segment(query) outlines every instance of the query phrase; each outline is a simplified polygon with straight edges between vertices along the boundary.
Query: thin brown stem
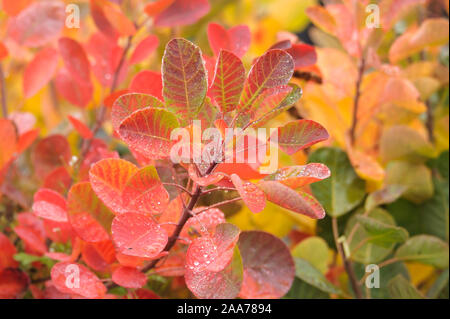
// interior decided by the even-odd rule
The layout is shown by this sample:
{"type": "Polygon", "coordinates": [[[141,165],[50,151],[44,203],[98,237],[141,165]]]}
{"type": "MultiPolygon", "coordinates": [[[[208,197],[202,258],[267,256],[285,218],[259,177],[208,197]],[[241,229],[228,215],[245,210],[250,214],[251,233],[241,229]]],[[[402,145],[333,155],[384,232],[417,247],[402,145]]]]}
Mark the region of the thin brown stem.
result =
{"type": "Polygon", "coordinates": [[[339,253],[343,261],[346,272],[348,276],[354,293],[357,299],[362,299],[363,297],[362,291],[355,274],[351,261],[346,257],[344,249],[342,243],[339,242],[339,238],[337,218],[332,216],[332,228],[334,239],[338,253],[339,253]]]}
{"type": "MultiPolygon", "coordinates": [[[[388,259],[382,262],[377,265],[379,269],[396,262],[401,261],[397,258],[393,257],[393,258],[388,259]]],[[[365,280],[370,273],[365,273],[365,275],[360,279],[359,284],[363,284],[365,280]]]]}
{"type": "Polygon", "coordinates": [[[218,187],[210,189],[209,189],[202,192],[202,195],[209,194],[216,191],[236,191],[236,189],[235,188],[227,187],[218,187]]]}
{"type": "Polygon", "coordinates": [[[176,183],[163,183],[163,185],[176,187],[177,188],[183,191],[192,197],[193,195],[190,191],[181,185],[176,183]]]}
{"type": "Polygon", "coordinates": [[[198,212],[196,212],[196,216],[197,215],[212,208],[215,208],[223,206],[234,202],[242,200],[242,198],[241,197],[237,197],[232,199],[223,201],[212,205],[198,212]]]}
{"type": "Polygon", "coordinates": [[[359,66],[358,71],[358,75],[356,83],[356,88],[355,95],[353,103],[353,113],[352,124],[350,130],[350,141],[352,145],[354,145],[356,132],[356,128],[358,119],[358,111],[359,101],[361,93],[361,86],[365,68],[365,59],[366,58],[362,57],[359,66]]]}
{"type": "MultiPolygon", "coordinates": [[[[185,224],[190,217],[192,217],[191,213],[195,206],[202,193],[202,187],[197,185],[196,185],[192,196],[188,204],[184,209],[177,226],[169,238],[167,243],[163,251],[169,252],[175,244],[185,224]]],[[[153,260],[141,271],[145,273],[154,268],[161,258],[153,260]]],[[[212,163],[205,174],[206,175],[210,174],[214,170],[218,163],[212,163]]]]}
{"type": "Polygon", "coordinates": [[[7,103],[6,99],[6,95],[5,78],[3,68],[1,64],[0,65],[0,77],[1,95],[1,100],[2,114],[4,118],[7,118],[8,116],[7,103]]]}
{"type": "MultiPolygon", "coordinates": [[[[122,55],[113,76],[113,80],[110,89],[111,93],[115,91],[117,87],[119,75],[125,61],[127,53],[131,47],[131,43],[134,36],[128,36],[127,43],[122,53],[122,55]]],[[[96,120],[92,129],[93,136],[95,136],[102,126],[106,116],[107,110],[106,106],[102,103],[97,115],[96,120]]],[[[92,144],[93,139],[84,139],[81,149],[81,154],[77,162],[77,166],[82,164],[83,161],[92,144]]]]}

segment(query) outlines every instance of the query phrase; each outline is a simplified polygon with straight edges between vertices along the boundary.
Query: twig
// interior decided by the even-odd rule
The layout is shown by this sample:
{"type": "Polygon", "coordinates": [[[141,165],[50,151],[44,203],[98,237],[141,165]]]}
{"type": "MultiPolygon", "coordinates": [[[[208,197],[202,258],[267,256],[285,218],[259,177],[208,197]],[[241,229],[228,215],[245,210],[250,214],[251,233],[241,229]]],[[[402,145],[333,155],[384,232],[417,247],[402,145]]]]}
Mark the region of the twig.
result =
{"type": "Polygon", "coordinates": [[[352,125],[350,129],[350,141],[352,145],[354,144],[355,140],[355,135],[358,117],[358,110],[359,100],[361,93],[361,86],[365,68],[365,60],[364,55],[361,59],[358,71],[358,76],[356,84],[356,89],[353,106],[353,112],[352,125]]]}
{"type": "Polygon", "coordinates": [[[216,191],[236,191],[236,189],[235,188],[227,187],[217,187],[215,188],[209,189],[202,192],[202,195],[208,194],[213,192],[216,191]]]}
{"type": "MultiPolygon", "coordinates": [[[[394,257],[389,259],[388,259],[382,262],[377,265],[379,269],[386,266],[396,262],[400,261],[400,259],[394,257]]],[[[363,277],[360,279],[359,284],[363,284],[365,280],[370,273],[365,273],[363,277]]]]}
{"type": "MultiPolygon", "coordinates": [[[[117,67],[114,73],[113,79],[110,90],[111,93],[114,92],[118,84],[118,79],[122,68],[125,61],[126,56],[128,52],[131,47],[131,44],[133,36],[129,36],[121,57],[117,67]]],[[[97,114],[96,120],[92,129],[93,137],[99,131],[105,119],[107,109],[103,102],[97,114]]],[[[82,164],[86,155],[89,150],[92,143],[93,139],[84,139],[81,149],[81,154],[77,162],[77,166],[82,164]]]]}
{"type": "Polygon", "coordinates": [[[355,294],[356,298],[360,299],[364,298],[362,292],[354,271],[353,266],[350,260],[346,257],[342,243],[339,242],[339,238],[337,218],[332,216],[332,229],[335,243],[338,251],[344,264],[345,269],[350,281],[353,290],[355,294]]]}
{"type": "Polygon", "coordinates": [[[196,216],[197,215],[212,208],[215,208],[223,206],[227,204],[242,200],[242,198],[241,197],[237,197],[232,199],[223,201],[212,205],[200,211],[196,212],[196,216]]]}
{"type": "MultiPolygon", "coordinates": [[[[169,238],[167,243],[163,251],[169,251],[175,244],[185,224],[190,217],[192,217],[191,213],[201,195],[202,191],[202,187],[197,185],[189,202],[189,203],[183,211],[183,213],[179,221],[177,226],[169,238]]],[[[161,258],[154,260],[141,270],[145,273],[154,268],[161,258]]],[[[212,163],[205,174],[206,175],[210,174],[214,170],[218,163],[212,163]]]]}
{"type": "Polygon", "coordinates": [[[192,197],[193,195],[190,191],[181,185],[180,185],[176,183],[162,183],[163,185],[176,187],[183,191],[192,197]]]}
{"type": "Polygon", "coordinates": [[[6,97],[5,80],[3,68],[1,64],[0,65],[0,80],[1,92],[1,96],[2,114],[4,118],[6,118],[8,117],[8,113],[7,106],[6,97]]]}

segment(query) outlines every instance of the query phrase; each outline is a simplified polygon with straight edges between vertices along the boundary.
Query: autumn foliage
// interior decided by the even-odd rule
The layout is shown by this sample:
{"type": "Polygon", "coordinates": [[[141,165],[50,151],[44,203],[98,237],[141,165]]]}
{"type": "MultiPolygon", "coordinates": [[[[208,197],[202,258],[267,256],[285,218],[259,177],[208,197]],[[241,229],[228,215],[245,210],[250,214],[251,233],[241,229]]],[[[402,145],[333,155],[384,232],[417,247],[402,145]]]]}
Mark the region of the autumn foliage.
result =
{"type": "Polygon", "coordinates": [[[0,77],[2,116],[0,120],[0,298],[73,299],[133,298],[142,299],[169,298],[433,298],[448,296],[448,1],[431,0],[395,1],[301,1],[267,1],[258,8],[257,1],[186,0],[126,1],[75,1],[75,9],[64,1],[3,1],[0,16],[0,77]],[[377,265],[381,273],[380,289],[367,289],[367,265],[377,265]],[[378,26],[370,19],[367,9],[372,2],[380,11],[378,26]],[[209,128],[218,132],[219,143],[212,137],[203,137],[209,128]]]}

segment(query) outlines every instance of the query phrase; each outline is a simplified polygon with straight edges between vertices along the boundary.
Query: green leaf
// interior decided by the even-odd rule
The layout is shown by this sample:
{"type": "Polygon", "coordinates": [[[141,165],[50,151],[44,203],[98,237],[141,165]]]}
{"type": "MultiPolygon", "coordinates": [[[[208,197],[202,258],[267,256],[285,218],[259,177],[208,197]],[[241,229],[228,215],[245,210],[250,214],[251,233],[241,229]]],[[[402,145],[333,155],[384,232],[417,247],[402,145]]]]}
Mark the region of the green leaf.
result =
{"type": "Polygon", "coordinates": [[[324,292],[317,288],[296,277],[289,291],[282,299],[329,299],[330,297],[328,293],[324,292]]]}
{"type": "MultiPolygon", "coordinates": [[[[356,229],[353,236],[348,244],[350,251],[353,252],[351,257],[353,260],[364,264],[377,263],[385,259],[392,251],[396,243],[390,243],[389,245],[381,246],[370,241],[373,235],[369,234],[365,228],[360,224],[356,229]],[[360,245],[361,242],[365,242],[365,244],[360,245]]],[[[395,222],[392,216],[390,216],[388,212],[380,208],[376,208],[368,213],[369,218],[384,225],[387,227],[391,226],[396,227],[395,222]]],[[[353,228],[358,221],[358,217],[362,215],[362,210],[359,210],[351,217],[346,226],[345,235],[348,238],[353,231],[353,228]]]]}
{"type": "Polygon", "coordinates": [[[356,216],[356,218],[359,223],[366,231],[370,237],[369,242],[383,247],[390,247],[394,243],[403,243],[408,239],[409,235],[407,231],[404,228],[387,224],[384,223],[373,218],[361,215],[356,216]]]}
{"type": "Polygon", "coordinates": [[[294,258],[296,271],[296,277],[317,288],[322,291],[332,294],[341,294],[341,291],[327,280],[324,275],[307,261],[303,259],[299,258],[294,258]]]}
{"type": "Polygon", "coordinates": [[[321,148],[310,155],[307,162],[316,162],[325,164],[331,170],[331,177],[325,180],[317,182],[311,185],[311,189],[314,195],[324,207],[327,213],[334,217],[338,217],[347,213],[360,204],[364,197],[365,193],[365,182],[357,176],[345,152],[336,148],[321,148]]]}
{"type": "Polygon", "coordinates": [[[163,96],[167,107],[171,109],[183,119],[183,124],[187,124],[190,120],[195,119],[205,99],[207,90],[207,80],[206,71],[200,49],[192,43],[184,39],[177,38],[170,41],[167,45],[164,53],[162,65],[163,91],[163,96]]]}
{"type": "Polygon", "coordinates": [[[313,266],[319,270],[323,273],[327,272],[328,266],[329,248],[325,240],[321,238],[316,236],[312,236],[307,238],[303,240],[294,247],[291,252],[293,257],[300,258],[309,262],[313,266]]]}
{"type": "MultiPolygon", "coordinates": [[[[403,262],[396,262],[383,267],[379,268],[379,288],[367,289],[362,289],[363,294],[368,297],[375,299],[387,299],[391,298],[388,287],[388,283],[396,276],[400,274],[409,280],[409,273],[407,268],[403,262]]],[[[354,268],[357,278],[362,278],[366,273],[366,268],[367,264],[354,263],[354,268]]],[[[370,277],[368,280],[371,281],[370,277]]]]}
{"type": "Polygon", "coordinates": [[[393,126],[385,131],[382,136],[380,142],[380,156],[385,163],[395,160],[403,160],[416,163],[421,163],[427,158],[434,157],[437,155],[433,146],[427,141],[423,135],[408,126],[399,125],[397,126],[393,126]]]}
{"type": "Polygon", "coordinates": [[[402,275],[398,275],[390,281],[388,285],[389,290],[390,294],[393,299],[425,299],[418,290],[406,279],[402,275]]]}
{"type": "Polygon", "coordinates": [[[386,184],[391,185],[401,185],[406,187],[403,197],[415,203],[420,203],[432,197],[434,189],[432,181],[431,170],[423,164],[415,164],[403,161],[392,161],[387,165],[386,172],[386,184]]]}
{"type": "Polygon", "coordinates": [[[391,203],[398,199],[402,195],[406,189],[406,187],[401,185],[388,185],[384,188],[369,194],[365,202],[365,208],[367,212],[378,206],[385,204],[391,203]]]}
{"type": "Polygon", "coordinates": [[[413,261],[434,266],[442,269],[448,267],[449,263],[449,248],[447,243],[436,237],[425,235],[419,235],[410,238],[401,246],[397,250],[395,256],[397,258],[404,261],[413,261]]]}
{"type": "Polygon", "coordinates": [[[23,266],[27,268],[28,267],[34,262],[40,262],[44,264],[48,267],[51,268],[56,262],[49,258],[44,256],[40,256],[32,255],[22,252],[15,254],[13,258],[17,261],[23,266]]]}
{"type": "Polygon", "coordinates": [[[439,296],[446,286],[448,287],[449,277],[449,270],[448,268],[443,271],[435,281],[428,291],[427,293],[427,297],[429,298],[433,298],[434,299],[439,297],[439,296]]]}

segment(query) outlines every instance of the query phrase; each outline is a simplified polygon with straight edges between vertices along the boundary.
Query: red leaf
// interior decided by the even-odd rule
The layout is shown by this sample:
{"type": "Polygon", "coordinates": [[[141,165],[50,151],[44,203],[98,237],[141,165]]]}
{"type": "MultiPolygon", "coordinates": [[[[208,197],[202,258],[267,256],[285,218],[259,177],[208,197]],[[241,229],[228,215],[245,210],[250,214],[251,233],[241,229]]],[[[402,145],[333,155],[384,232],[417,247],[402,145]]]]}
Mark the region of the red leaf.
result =
{"type": "Polygon", "coordinates": [[[246,231],[241,233],[238,244],[242,256],[244,271],[244,277],[242,287],[239,296],[242,298],[252,299],[267,298],[280,298],[287,293],[291,286],[295,276],[295,267],[294,262],[287,246],[278,238],[268,233],[260,231],[246,231]]]}
{"type": "Polygon", "coordinates": [[[124,267],[120,266],[114,271],[112,275],[112,281],[121,286],[127,288],[140,288],[142,287],[147,283],[147,276],[135,268],[129,267],[124,267]]]}
{"type": "Polygon", "coordinates": [[[88,242],[96,242],[108,240],[112,220],[114,216],[112,212],[101,202],[94,192],[89,182],[81,182],[72,186],[68,194],[68,210],[70,222],[76,233],[84,240],[88,242]]]}
{"type": "Polygon", "coordinates": [[[138,168],[130,162],[120,159],[105,159],[98,162],[92,166],[89,172],[89,177],[92,188],[105,205],[109,207],[115,214],[128,212],[127,206],[123,201],[122,193],[125,187],[127,182],[132,176],[138,172],[138,168]]]}
{"type": "Polygon", "coordinates": [[[18,269],[13,269],[9,268],[9,269],[0,270],[0,299],[13,299],[20,298],[21,294],[25,292],[28,286],[29,282],[29,278],[25,273],[18,269]]]}
{"type": "Polygon", "coordinates": [[[2,7],[5,12],[10,16],[15,16],[29,5],[32,1],[33,0],[18,0],[14,1],[8,0],[2,0],[2,7]]]}
{"type": "Polygon", "coordinates": [[[257,213],[261,211],[265,208],[266,204],[266,199],[263,191],[254,184],[250,182],[243,182],[239,176],[235,174],[231,174],[231,180],[242,199],[247,206],[253,213],[257,213]]]}
{"type": "Polygon", "coordinates": [[[93,87],[90,81],[88,82],[81,82],[72,76],[71,72],[64,68],[61,68],[58,72],[55,78],[55,87],[59,94],[63,96],[66,100],[75,105],[80,107],[84,107],[91,101],[93,93],[93,87]]]}
{"type": "Polygon", "coordinates": [[[31,144],[35,141],[39,134],[39,129],[33,129],[35,130],[30,130],[26,132],[19,136],[19,139],[17,143],[17,154],[19,154],[26,150],[31,144]]]}
{"type": "Polygon", "coordinates": [[[64,166],[69,162],[71,155],[70,147],[68,141],[64,136],[60,135],[52,135],[48,137],[41,140],[35,147],[32,152],[31,157],[36,174],[39,178],[44,178],[57,167],[64,166]]]}
{"type": "Polygon", "coordinates": [[[163,11],[155,17],[154,25],[160,27],[170,27],[187,25],[195,23],[199,19],[208,13],[210,9],[210,5],[208,0],[176,0],[163,11]]]}
{"type": "Polygon", "coordinates": [[[26,98],[32,97],[50,81],[55,73],[58,61],[58,53],[56,49],[50,48],[45,48],[36,54],[34,58],[27,66],[24,72],[23,79],[23,86],[24,94],[26,98]]]}
{"type": "Polygon", "coordinates": [[[193,271],[188,267],[186,268],[185,275],[186,286],[193,292],[195,296],[199,298],[216,299],[233,299],[238,295],[242,285],[242,262],[237,248],[235,248],[233,257],[223,270],[218,272],[205,270],[206,271],[193,271]]]}
{"type": "MultiPolygon", "coordinates": [[[[289,155],[292,155],[300,150],[310,146],[324,140],[328,139],[329,137],[328,133],[325,128],[318,123],[310,120],[297,120],[288,123],[283,126],[278,128],[278,146],[289,155]]],[[[273,138],[273,134],[271,138],[273,138]]]]}
{"type": "Polygon", "coordinates": [[[137,298],[140,299],[161,299],[158,295],[151,291],[147,289],[141,288],[142,289],[137,289],[135,292],[137,298]]]}
{"type": "Polygon", "coordinates": [[[192,43],[184,39],[173,39],[167,44],[163,58],[162,66],[163,88],[163,95],[167,107],[174,110],[186,122],[192,119],[196,119],[201,106],[203,105],[207,90],[207,81],[206,72],[200,49],[192,43]]]}
{"type": "Polygon", "coordinates": [[[45,237],[45,232],[43,220],[42,220],[33,214],[34,213],[25,212],[17,215],[17,220],[19,225],[29,228],[33,229],[37,235],[37,236],[43,240],[47,237],[45,237]]]}
{"type": "Polygon", "coordinates": [[[180,236],[185,237],[192,235],[207,235],[210,233],[214,233],[215,227],[218,225],[226,222],[224,213],[216,208],[211,208],[199,213],[197,212],[204,210],[206,207],[196,207],[193,212],[197,215],[192,217],[187,221],[182,230],[180,236]]]}
{"type": "Polygon", "coordinates": [[[124,49],[117,44],[117,41],[107,37],[100,33],[94,33],[89,39],[85,48],[89,55],[93,58],[91,61],[92,70],[95,76],[103,86],[111,87],[111,86],[117,73],[117,79],[116,84],[119,85],[125,78],[127,74],[128,65],[127,61],[124,61],[119,71],[118,69],[123,53],[124,49]]]}
{"type": "Polygon", "coordinates": [[[194,182],[200,186],[205,187],[217,183],[224,178],[225,174],[220,172],[214,172],[208,175],[204,176],[199,176],[195,169],[194,165],[189,165],[188,171],[189,175],[189,176],[194,182]]]}
{"type": "Polygon", "coordinates": [[[316,199],[310,195],[304,192],[297,192],[286,186],[278,182],[272,181],[261,181],[258,185],[265,193],[268,200],[282,207],[297,213],[303,214],[314,219],[321,219],[325,217],[325,212],[324,210],[316,199]]]}
{"type": "Polygon", "coordinates": [[[12,121],[6,119],[0,118],[0,148],[3,152],[0,152],[0,170],[11,160],[13,156],[16,151],[16,147],[17,139],[16,129],[12,121]]]}
{"type": "Polygon", "coordinates": [[[86,54],[82,46],[76,41],[70,38],[64,37],[59,39],[58,43],[59,49],[60,54],[64,61],[65,66],[70,73],[73,77],[81,82],[90,82],[90,65],[86,54]]]}
{"type": "Polygon", "coordinates": [[[18,262],[14,260],[13,256],[15,255],[17,251],[15,247],[8,237],[1,232],[0,233],[0,252],[1,250],[0,259],[0,271],[6,268],[14,268],[18,266],[18,262]]]}
{"type": "Polygon", "coordinates": [[[160,254],[163,250],[167,243],[168,237],[166,231],[159,226],[151,217],[137,213],[125,213],[115,217],[112,224],[112,236],[115,243],[120,252],[127,255],[141,257],[152,258],[160,254]]]}
{"type": "Polygon", "coordinates": [[[229,51],[235,54],[237,57],[242,58],[247,51],[250,45],[251,39],[251,34],[248,26],[244,25],[239,25],[227,30],[222,26],[213,22],[208,25],[208,37],[211,48],[216,56],[218,56],[221,49],[229,51]]]}
{"type": "Polygon", "coordinates": [[[97,162],[104,159],[111,158],[119,158],[119,154],[115,151],[110,151],[106,144],[103,140],[94,138],[91,143],[91,146],[87,153],[83,162],[80,169],[79,176],[80,180],[85,181],[89,180],[89,171],[92,165],[97,162]]]}
{"type": "Polygon", "coordinates": [[[214,234],[206,234],[193,240],[188,249],[186,255],[186,268],[191,272],[213,271],[216,272],[223,270],[229,263],[233,255],[234,246],[235,246],[239,238],[239,230],[236,226],[226,223],[216,225],[214,234]]]}
{"type": "Polygon", "coordinates": [[[136,29],[132,21],[127,18],[121,10],[119,6],[113,3],[105,1],[102,7],[104,15],[116,31],[122,36],[131,36],[136,33],[136,29]]]}
{"type": "Polygon", "coordinates": [[[86,243],[83,248],[82,255],[83,261],[91,268],[97,271],[108,271],[109,265],[115,261],[115,249],[114,245],[111,240],[104,241],[93,243],[86,243]]]}
{"type": "Polygon", "coordinates": [[[106,107],[111,108],[116,100],[121,96],[131,92],[127,89],[123,89],[123,90],[114,91],[105,98],[104,98],[103,102],[106,107]]]}
{"type": "Polygon", "coordinates": [[[76,294],[88,298],[100,298],[104,296],[106,292],[106,288],[97,276],[84,266],[80,264],[68,262],[59,262],[52,267],[51,274],[52,282],[59,291],[68,294],[76,294]],[[75,279],[78,277],[79,281],[75,279]]]}
{"type": "Polygon", "coordinates": [[[244,90],[238,107],[238,110],[242,113],[246,112],[251,109],[252,105],[261,93],[266,89],[276,87],[287,84],[291,78],[294,70],[294,62],[291,56],[283,50],[276,49],[270,50],[256,60],[250,71],[244,86],[244,90]]]}
{"type": "Polygon", "coordinates": [[[159,266],[155,267],[155,270],[159,276],[172,277],[183,276],[185,272],[184,266],[185,264],[185,252],[181,253],[172,253],[167,256],[163,263],[159,266]]]}
{"type": "Polygon", "coordinates": [[[43,187],[46,188],[52,189],[56,191],[61,194],[65,194],[69,188],[72,182],[72,179],[70,175],[65,167],[58,167],[48,174],[44,180],[43,187]]]}
{"type": "Polygon", "coordinates": [[[240,59],[232,53],[227,51],[221,50],[218,56],[213,83],[210,90],[211,95],[219,106],[222,113],[230,112],[235,109],[238,104],[243,88],[245,80],[245,69],[240,59]]]}
{"type": "Polygon", "coordinates": [[[93,138],[93,134],[89,127],[82,122],[76,118],[70,115],[68,115],[68,118],[71,123],[77,132],[85,139],[89,139],[93,138]]]}
{"type": "Polygon", "coordinates": [[[138,44],[133,52],[129,61],[130,64],[135,64],[143,61],[144,60],[151,54],[155,51],[159,44],[159,38],[154,35],[150,35],[145,38],[138,44]]]}
{"type": "Polygon", "coordinates": [[[0,43],[0,61],[7,57],[9,53],[7,48],[1,41],[0,43]]]}
{"type": "Polygon", "coordinates": [[[315,182],[328,178],[330,175],[330,171],[327,166],[319,163],[312,163],[305,165],[284,167],[279,169],[274,173],[264,178],[266,180],[273,181],[277,181],[293,189],[296,189],[315,182]]]}
{"type": "Polygon", "coordinates": [[[140,212],[144,214],[161,214],[166,208],[169,202],[169,195],[160,180],[156,169],[152,166],[148,166],[140,169],[128,179],[122,193],[123,202],[126,203],[126,210],[131,211],[140,212]]]}
{"type": "Polygon", "coordinates": [[[65,8],[64,3],[57,1],[40,1],[38,2],[34,2],[9,21],[8,29],[8,33],[10,37],[20,44],[29,47],[40,47],[54,40],[58,37],[64,26],[65,18],[65,8]]]}
{"type": "Polygon", "coordinates": [[[130,92],[143,93],[151,95],[161,100],[163,99],[162,93],[163,87],[161,74],[153,71],[147,70],[143,70],[136,74],[131,81],[129,88],[130,92]]]}
{"type": "Polygon", "coordinates": [[[149,159],[160,159],[169,157],[170,151],[175,142],[170,138],[172,130],[179,127],[179,123],[177,117],[172,113],[165,110],[148,107],[134,112],[121,122],[118,132],[122,140],[126,142],[131,149],[149,159]]]}
{"type": "Polygon", "coordinates": [[[66,243],[75,235],[73,234],[71,224],[67,222],[56,222],[52,220],[46,219],[44,219],[43,222],[46,233],[46,236],[50,238],[53,242],[60,243],[66,243]]]}
{"type": "Polygon", "coordinates": [[[106,36],[115,39],[118,37],[118,33],[112,25],[106,16],[101,6],[97,4],[97,0],[90,0],[90,8],[91,14],[95,24],[100,31],[106,36]]]}
{"type": "Polygon", "coordinates": [[[19,225],[14,228],[14,230],[19,237],[24,241],[27,247],[32,251],[29,252],[35,253],[38,255],[42,255],[46,253],[47,249],[44,239],[37,232],[37,231],[31,228],[26,226],[19,225]]]}
{"type": "Polygon", "coordinates": [[[177,196],[177,197],[170,201],[168,205],[159,218],[158,222],[163,229],[164,227],[168,234],[172,234],[176,226],[174,225],[180,220],[183,210],[183,202],[181,198],[182,195],[177,196]]]}
{"type": "Polygon", "coordinates": [[[160,13],[172,4],[175,0],[157,0],[146,4],[145,8],[144,9],[145,13],[149,15],[150,16],[154,16],[160,13]]]}
{"type": "Polygon", "coordinates": [[[41,188],[35,193],[34,198],[32,209],[35,215],[42,218],[52,220],[58,222],[68,222],[67,213],[67,204],[65,198],[58,193],[54,191],[49,189],[41,188]]]}
{"type": "Polygon", "coordinates": [[[316,64],[317,60],[317,55],[314,46],[306,44],[298,44],[294,44],[289,48],[285,50],[293,57],[296,69],[308,67],[316,64]]]}
{"type": "MultiPolygon", "coordinates": [[[[116,132],[119,130],[119,127],[123,120],[137,110],[149,107],[163,108],[164,104],[159,100],[153,96],[145,94],[129,93],[121,96],[116,99],[112,107],[111,115],[112,123],[113,127],[116,132]]],[[[138,75],[143,73],[141,71],[138,75]]]]}

